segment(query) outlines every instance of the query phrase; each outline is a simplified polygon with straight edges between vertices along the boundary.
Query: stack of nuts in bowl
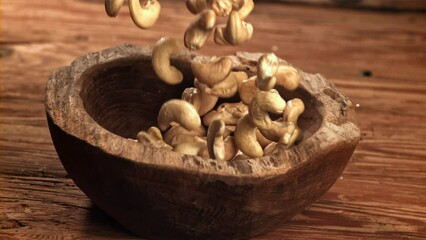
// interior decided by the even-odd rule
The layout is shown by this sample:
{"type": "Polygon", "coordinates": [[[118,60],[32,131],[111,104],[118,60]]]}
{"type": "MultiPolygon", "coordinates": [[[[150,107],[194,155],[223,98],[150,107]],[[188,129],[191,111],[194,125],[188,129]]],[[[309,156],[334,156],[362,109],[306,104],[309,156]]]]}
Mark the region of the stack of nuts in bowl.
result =
{"type": "MultiPolygon", "coordinates": [[[[261,56],[257,65],[257,75],[249,78],[246,72],[240,71],[233,71],[233,60],[229,57],[213,57],[208,61],[200,57],[195,57],[191,63],[191,69],[194,76],[194,87],[186,88],[182,94],[181,99],[173,99],[164,103],[160,109],[158,116],[158,127],[152,127],[147,131],[138,132],[137,138],[139,142],[150,144],[155,147],[174,150],[183,154],[197,155],[202,157],[225,160],[242,159],[262,156],[277,144],[282,144],[289,148],[301,139],[302,134],[300,129],[297,125],[297,120],[304,110],[304,104],[300,99],[296,98],[286,102],[274,88],[278,85],[290,91],[295,90],[298,86],[300,77],[296,69],[290,66],[280,63],[278,58],[272,52],[261,56]],[[223,103],[216,107],[219,98],[225,99],[233,97],[238,94],[241,101],[232,103],[223,103]],[[283,117],[273,121],[269,114],[279,114],[283,117]]],[[[163,38],[155,45],[152,55],[152,66],[158,77],[165,82],[171,84],[179,84],[183,79],[182,73],[170,64],[170,59],[173,54],[177,54],[180,50],[178,41],[171,38],[163,38]]]]}
{"type": "MultiPolygon", "coordinates": [[[[286,102],[274,87],[279,86],[289,91],[295,90],[299,86],[300,77],[296,69],[280,62],[274,53],[261,55],[257,64],[257,75],[250,77],[243,71],[233,71],[233,61],[231,57],[214,57],[208,60],[196,56],[191,63],[191,69],[194,76],[194,87],[186,88],[182,94],[181,99],[173,99],[164,103],[160,109],[157,121],[158,127],[153,126],[146,131],[140,131],[137,135],[137,140],[142,143],[149,144],[154,147],[207,158],[223,160],[245,159],[264,156],[269,153],[279,144],[289,148],[302,139],[302,133],[297,124],[297,120],[304,110],[304,104],[301,99],[295,98],[286,102]],[[232,98],[238,94],[240,102],[218,103],[219,99],[232,98]],[[282,116],[274,121],[269,114],[282,116]]],[[[214,43],[221,45],[239,45],[251,39],[253,34],[253,26],[245,20],[254,8],[254,0],[186,0],[186,6],[191,13],[199,15],[190,25],[183,36],[185,47],[191,50],[199,50],[214,31],[214,43]],[[217,17],[227,17],[226,24],[216,24],[217,17]]],[[[174,85],[181,83],[184,75],[170,64],[170,58],[181,51],[180,42],[171,38],[162,38],[156,44],[152,53],[152,66],[159,79],[169,84],[174,85]]],[[[137,26],[144,29],[154,25],[159,15],[161,7],[157,0],[145,0],[142,4],[137,0],[129,0],[129,7],[132,19],[137,26]]],[[[108,15],[115,18],[124,0],[105,0],[105,7],[108,15]]]]}

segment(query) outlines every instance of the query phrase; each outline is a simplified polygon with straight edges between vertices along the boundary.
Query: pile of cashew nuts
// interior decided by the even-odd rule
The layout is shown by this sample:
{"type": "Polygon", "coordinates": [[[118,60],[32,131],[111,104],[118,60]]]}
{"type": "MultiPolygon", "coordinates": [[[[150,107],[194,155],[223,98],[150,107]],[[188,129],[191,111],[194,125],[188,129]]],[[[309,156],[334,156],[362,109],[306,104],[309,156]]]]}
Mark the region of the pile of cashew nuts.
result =
{"type": "MultiPolygon", "coordinates": [[[[263,156],[270,153],[279,146],[289,148],[302,139],[302,132],[297,123],[299,116],[303,113],[305,106],[301,99],[295,98],[286,102],[274,87],[279,86],[289,91],[295,90],[299,86],[300,76],[296,69],[279,61],[274,53],[261,55],[257,64],[257,74],[251,77],[244,71],[236,71],[231,57],[214,57],[208,60],[202,57],[195,57],[191,63],[191,69],[194,76],[194,87],[186,88],[182,94],[181,99],[173,99],[164,103],[159,112],[157,121],[158,127],[152,127],[137,134],[137,141],[154,147],[207,158],[222,160],[246,159],[263,156]],[[218,104],[219,99],[232,98],[238,94],[240,101],[218,104]],[[281,116],[274,121],[270,114],[281,116]]],[[[186,6],[191,13],[198,15],[185,32],[183,41],[186,48],[193,50],[200,49],[212,33],[214,33],[214,43],[221,45],[239,45],[251,39],[253,34],[253,26],[245,20],[254,8],[254,0],[186,0],[186,6]],[[227,17],[226,24],[216,24],[217,17],[227,17]]],[[[170,59],[181,51],[181,45],[177,40],[170,38],[161,38],[156,44],[152,53],[152,67],[159,79],[171,85],[175,85],[183,82],[183,74],[170,63],[170,59]]],[[[131,17],[137,26],[144,29],[152,27],[159,17],[161,6],[157,0],[145,0],[141,3],[137,0],[128,0],[131,17]]],[[[105,8],[108,15],[115,18],[125,0],[105,0],[105,8]]]]}
{"type": "MultiPolygon", "coordinates": [[[[257,75],[249,77],[245,71],[235,71],[232,58],[227,56],[208,59],[201,57],[195,57],[191,63],[191,69],[194,76],[194,87],[186,88],[182,94],[181,99],[173,99],[164,103],[160,109],[157,120],[158,127],[152,127],[147,131],[140,131],[137,136],[138,141],[155,147],[176,151],[183,154],[195,155],[207,158],[225,160],[242,159],[261,157],[270,152],[279,144],[287,148],[301,140],[303,134],[297,124],[298,119],[304,110],[304,104],[300,99],[295,98],[286,102],[274,87],[279,86],[291,91],[295,90],[299,86],[300,77],[296,69],[281,62],[273,53],[261,55],[257,65],[257,75]],[[241,101],[218,104],[219,98],[225,99],[234,97],[237,93],[241,101]],[[281,115],[277,120],[272,120],[270,114],[281,115]]],[[[183,79],[182,73],[176,68],[170,64],[171,57],[180,52],[179,42],[172,38],[162,38],[155,45],[152,55],[152,65],[155,72],[162,81],[172,85],[181,83],[183,79]]]]}

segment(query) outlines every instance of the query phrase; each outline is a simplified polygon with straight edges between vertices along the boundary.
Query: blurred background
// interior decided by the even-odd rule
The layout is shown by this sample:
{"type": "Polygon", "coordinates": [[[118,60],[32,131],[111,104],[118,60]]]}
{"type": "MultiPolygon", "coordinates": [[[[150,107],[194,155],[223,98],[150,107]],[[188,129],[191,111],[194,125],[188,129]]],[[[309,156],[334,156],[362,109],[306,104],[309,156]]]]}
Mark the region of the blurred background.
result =
{"type": "MultiPolygon", "coordinates": [[[[280,1],[255,1],[255,9],[247,20],[253,24],[255,30],[252,40],[238,47],[226,47],[214,45],[211,39],[198,53],[213,55],[231,54],[236,51],[273,52],[296,67],[308,73],[321,73],[355,103],[362,138],[343,175],[325,195],[288,223],[283,223],[275,230],[259,239],[303,238],[308,239],[360,239],[423,238],[426,232],[426,10],[426,0],[284,0],[280,1]]],[[[127,7],[123,7],[115,19],[106,15],[102,0],[2,0],[0,20],[0,183],[0,239],[68,238],[101,239],[112,238],[129,239],[134,237],[93,206],[87,198],[67,176],[55,152],[47,126],[44,108],[45,87],[49,74],[58,67],[67,65],[76,58],[82,55],[121,44],[153,45],[162,35],[182,39],[184,31],[195,18],[186,8],[184,1],[163,0],[160,18],[153,29],[143,30],[136,27],[131,20],[127,7]]]]}

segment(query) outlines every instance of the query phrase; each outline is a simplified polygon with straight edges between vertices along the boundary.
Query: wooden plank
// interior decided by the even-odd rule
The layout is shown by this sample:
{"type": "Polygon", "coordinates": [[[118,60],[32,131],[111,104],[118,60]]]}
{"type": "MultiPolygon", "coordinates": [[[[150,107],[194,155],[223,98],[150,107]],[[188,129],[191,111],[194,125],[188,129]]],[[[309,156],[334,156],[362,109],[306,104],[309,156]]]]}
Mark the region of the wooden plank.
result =
{"type": "Polygon", "coordinates": [[[403,11],[426,11],[426,2],[422,0],[277,0],[284,3],[299,4],[304,4],[316,6],[335,7],[341,7],[362,9],[373,10],[403,11]]]}
{"type": "MultiPolygon", "coordinates": [[[[362,139],[353,157],[342,176],[327,194],[289,222],[284,223],[259,239],[305,238],[310,239],[396,239],[401,238],[422,239],[426,231],[426,125],[424,107],[426,103],[426,54],[426,31],[423,27],[426,23],[426,15],[412,12],[393,14],[386,12],[376,12],[258,3],[250,19],[256,28],[253,41],[238,48],[218,48],[210,43],[201,52],[207,54],[228,54],[238,49],[263,52],[275,50],[278,55],[307,72],[320,72],[333,82],[359,106],[357,110],[362,139]],[[366,70],[373,73],[369,78],[362,75],[366,70]]],[[[0,239],[60,238],[131,239],[136,238],[94,207],[81,191],[70,180],[59,161],[52,144],[45,120],[44,105],[44,90],[48,75],[53,69],[67,64],[78,56],[125,42],[136,44],[152,44],[167,32],[171,37],[180,37],[193,16],[178,1],[164,1],[162,15],[154,30],[143,31],[134,27],[125,8],[115,20],[105,16],[103,6],[97,1],[48,0],[44,1],[3,0],[0,69],[0,207],[0,239]]]]}

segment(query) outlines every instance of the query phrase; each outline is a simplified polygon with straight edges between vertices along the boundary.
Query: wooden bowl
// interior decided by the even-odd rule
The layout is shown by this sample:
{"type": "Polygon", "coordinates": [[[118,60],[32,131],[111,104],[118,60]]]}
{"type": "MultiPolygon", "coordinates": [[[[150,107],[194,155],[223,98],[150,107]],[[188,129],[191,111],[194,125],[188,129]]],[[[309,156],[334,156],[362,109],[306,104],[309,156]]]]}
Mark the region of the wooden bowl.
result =
{"type": "MultiPolygon", "coordinates": [[[[67,172],[81,190],[99,207],[132,232],[138,235],[150,238],[170,239],[174,238],[225,239],[246,238],[261,234],[280,222],[288,220],[326,192],[338,178],[351,156],[360,138],[360,132],[356,125],[353,104],[319,74],[313,75],[301,72],[302,80],[299,88],[293,92],[279,91],[285,99],[299,97],[305,102],[306,109],[299,122],[305,136],[301,143],[288,150],[280,149],[273,154],[256,159],[240,160],[228,162],[202,158],[154,148],[130,140],[140,131],[156,125],[156,117],[162,103],[171,98],[179,98],[184,88],[192,85],[193,76],[190,70],[190,61],[194,56],[184,52],[172,60],[172,64],[184,73],[184,82],[176,86],[168,85],[158,80],[150,65],[151,49],[125,45],[121,46],[95,53],[91,53],[76,60],[69,66],[58,69],[51,76],[47,85],[46,108],[48,122],[52,138],[60,159],[67,172]]],[[[244,70],[253,76],[259,54],[237,53],[234,58],[236,69],[244,70]]]]}

